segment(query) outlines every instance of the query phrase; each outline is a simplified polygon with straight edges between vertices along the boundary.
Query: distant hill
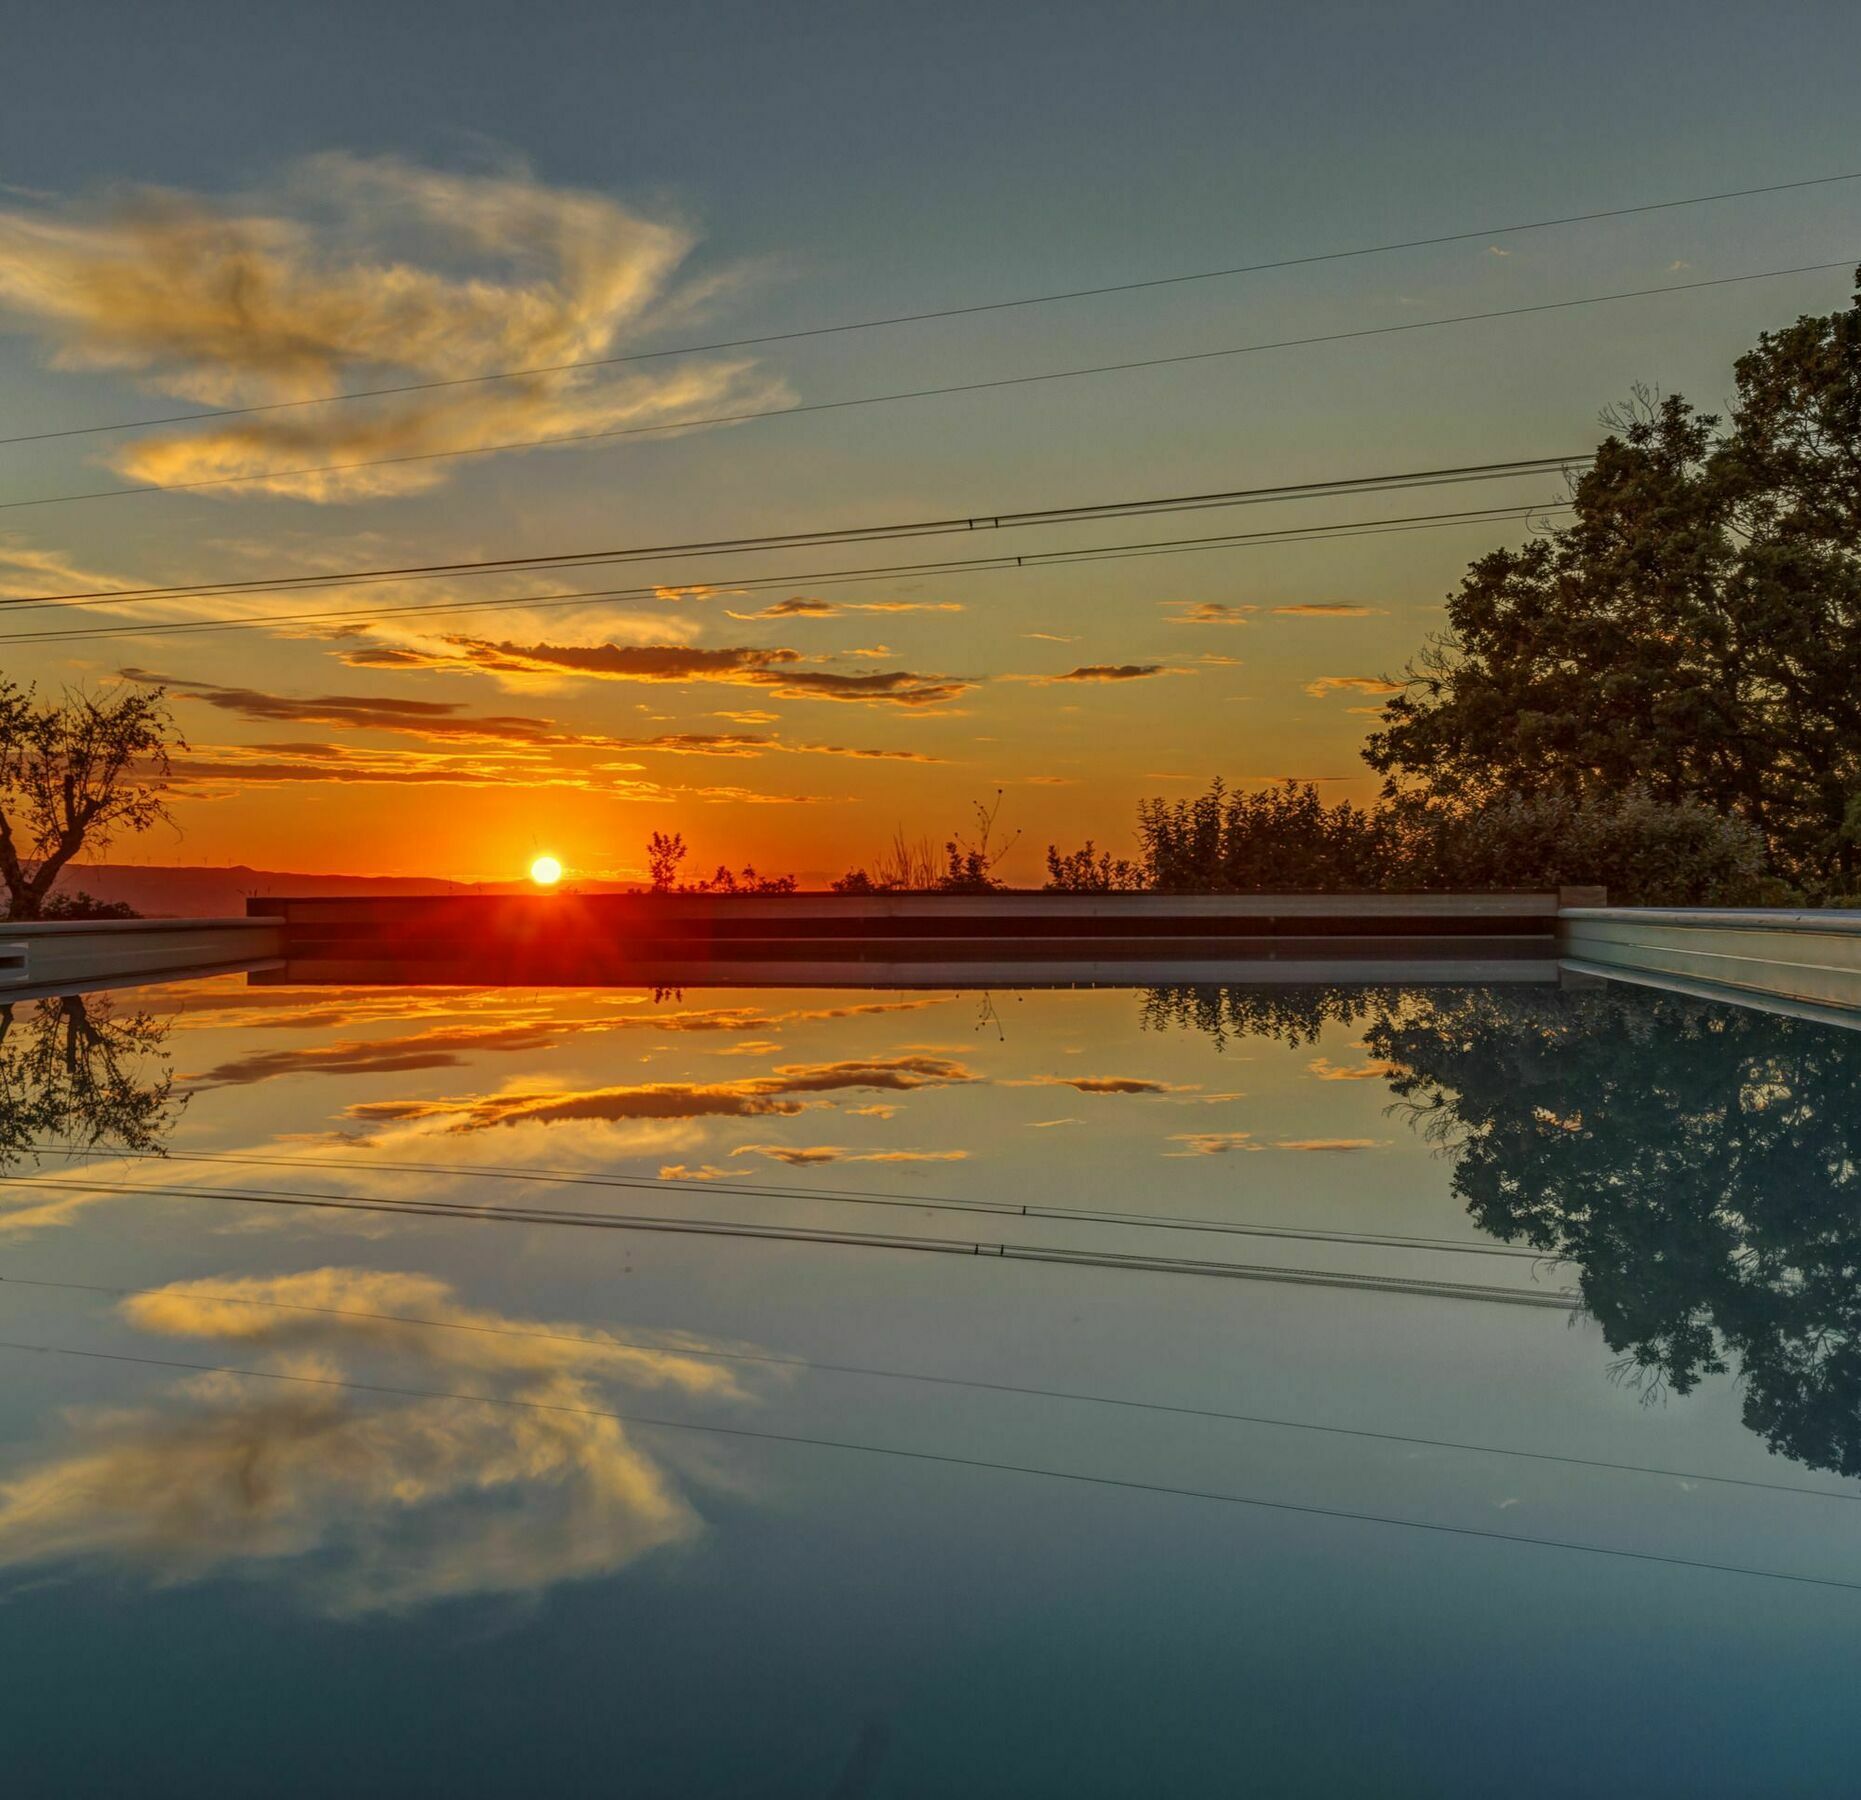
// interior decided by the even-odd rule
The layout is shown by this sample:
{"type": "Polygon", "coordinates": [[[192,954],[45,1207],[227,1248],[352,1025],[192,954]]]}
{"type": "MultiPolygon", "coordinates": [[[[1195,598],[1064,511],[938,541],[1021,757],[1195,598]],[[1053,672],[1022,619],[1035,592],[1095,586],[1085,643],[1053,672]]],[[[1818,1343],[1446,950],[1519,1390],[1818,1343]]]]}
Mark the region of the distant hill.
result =
{"type": "MultiPolygon", "coordinates": [[[[150,917],[243,916],[248,896],[432,895],[523,891],[527,883],[468,884],[430,877],[382,877],[306,874],[244,867],[120,865],[103,863],[68,866],[55,886],[64,894],[87,893],[98,901],[126,903],[137,912],[150,917]]],[[[622,883],[577,883],[586,891],[625,891],[622,883]]]]}
{"type": "MultiPolygon", "coordinates": [[[[125,904],[146,917],[243,917],[248,896],[313,897],[350,895],[369,896],[524,893],[534,891],[527,881],[465,883],[435,877],[369,876],[341,874],[309,874],[234,866],[99,864],[71,864],[61,874],[54,891],[68,896],[82,892],[100,902],[125,904]]],[[[619,893],[644,891],[645,883],[576,879],[565,886],[581,893],[619,893]]],[[[825,891],[832,878],[824,871],[802,871],[798,879],[803,890],[825,891]]],[[[4,911],[4,892],[0,889],[0,911],[4,911]]]]}

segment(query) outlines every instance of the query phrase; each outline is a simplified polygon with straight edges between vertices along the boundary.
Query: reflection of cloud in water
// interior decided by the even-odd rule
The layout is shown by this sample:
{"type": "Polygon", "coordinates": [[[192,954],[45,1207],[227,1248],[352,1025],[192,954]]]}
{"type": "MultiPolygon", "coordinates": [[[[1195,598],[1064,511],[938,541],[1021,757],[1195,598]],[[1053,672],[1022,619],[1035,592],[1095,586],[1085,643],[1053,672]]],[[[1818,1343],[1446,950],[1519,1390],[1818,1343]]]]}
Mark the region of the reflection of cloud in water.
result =
{"type": "MultiPolygon", "coordinates": [[[[669,1470],[640,1449],[615,1418],[444,1399],[385,1396],[208,1374],[180,1381],[157,1403],[79,1414],[72,1443],[0,1484],[0,1565],[15,1568],[100,1559],[168,1583],[236,1572],[293,1578],[313,1606],[343,1615],[401,1609],[448,1597],[531,1593],[558,1581],[609,1574],[652,1550],[693,1539],[702,1524],[669,1470]]],[[[461,1305],[447,1284],[426,1275],[328,1268],[282,1277],[187,1284],[126,1299],[122,1313],[143,1331],[235,1345],[241,1360],[282,1373],[419,1385],[465,1385],[498,1399],[569,1408],[602,1408],[604,1383],[676,1391],[691,1399],[742,1399],[734,1374],[673,1344],[642,1350],[580,1325],[529,1323],[461,1305]],[[394,1314],[422,1325],[357,1314],[394,1314]]]]}
{"type": "Polygon", "coordinates": [[[1340,1065],[1320,1056],[1307,1064],[1308,1072],[1318,1079],[1326,1081],[1355,1081],[1380,1079],[1400,1073],[1398,1065],[1384,1061],[1369,1061],[1356,1065],[1340,1065]]]}
{"type": "Polygon", "coordinates": [[[1007,1080],[1000,1085],[1014,1087],[1067,1087],[1089,1095],[1112,1095],[1145,1096],[1190,1093],[1197,1091],[1195,1084],[1181,1084],[1144,1077],[1116,1076],[1086,1076],[1068,1077],[1052,1075],[1041,1075],[1007,1080]]]}
{"type": "Polygon", "coordinates": [[[360,1123],[437,1122],[445,1131],[465,1133],[528,1122],[609,1121],[793,1115],[805,1109],[803,1097],[849,1090],[901,1091],[975,1081],[979,1078],[964,1065],[944,1057],[911,1055],[824,1063],[779,1065],[768,1074],[723,1082],[656,1082],[585,1089],[515,1088],[489,1095],[427,1099],[412,1098],[359,1103],[348,1108],[345,1116],[360,1123]]]}
{"type": "Polygon", "coordinates": [[[468,1055],[490,1051],[529,1051],[552,1048],[570,1034],[600,1027],[550,1021],[504,1023],[457,1023],[376,1041],[345,1041],[261,1050],[223,1062],[187,1080],[195,1091],[222,1086],[248,1085],[279,1076],[312,1073],[348,1075],[367,1073],[405,1073],[461,1066],[468,1055]]]}
{"type": "Polygon", "coordinates": [[[1256,1151],[1264,1148],[1249,1130],[1172,1134],[1170,1141],[1184,1145],[1185,1149],[1163,1152],[1171,1156],[1218,1155],[1241,1151],[1256,1151]]]}
{"type": "Polygon", "coordinates": [[[932,1151],[901,1149],[855,1152],[839,1145],[793,1146],[770,1143],[753,1143],[740,1146],[730,1152],[733,1157],[752,1155],[774,1160],[792,1166],[810,1166],[840,1162],[903,1164],[909,1163],[966,1161],[970,1153],[963,1149],[932,1151]]]}
{"type": "MultiPolygon", "coordinates": [[[[851,1004],[826,1008],[773,1010],[752,1006],[620,1011],[621,999],[570,991],[569,1001],[600,1006],[596,1013],[564,1014],[557,1005],[541,1009],[529,993],[495,1001],[442,989],[443,1000],[423,1000],[418,990],[405,990],[384,999],[366,994],[299,1013],[246,1013],[221,994],[175,991],[168,1003],[193,1024],[236,1023],[247,1028],[294,1026],[319,1030],[366,1024],[443,1019],[448,1021],[394,1037],[315,1042],[253,1050],[187,1077],[192,1088],[250,1084],[283,1076],[307,1074],[397,1074],[464,1065],[475,1053],[545,1051],[575,1039],[621,1033],[726,1035],[769,1031],[777,1027],[921,1010],[944,1002],[942,997],[851,1004]],[[459,1015],[503,1015],[489,1019],[459,1015]]],[[[746,1042],[714,1054],[753,1055],[779,1052],[781,1043],[765,1039],[746,1042]]]]}

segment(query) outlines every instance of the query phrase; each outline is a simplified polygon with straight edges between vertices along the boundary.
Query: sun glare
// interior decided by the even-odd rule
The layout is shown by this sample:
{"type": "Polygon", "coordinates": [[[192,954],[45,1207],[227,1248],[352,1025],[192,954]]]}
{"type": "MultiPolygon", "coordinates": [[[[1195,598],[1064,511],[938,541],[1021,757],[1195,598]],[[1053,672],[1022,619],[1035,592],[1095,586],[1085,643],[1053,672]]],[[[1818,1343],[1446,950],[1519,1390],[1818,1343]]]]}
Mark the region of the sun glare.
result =
{"type": "Polygon", "coordinates": [[[555,885],[560,879],[563,871],[559,860],[552,856],[544,855],[536,858],[530,866],[529,874],[531,881],[540,887],[549,887],[555,885]]]}

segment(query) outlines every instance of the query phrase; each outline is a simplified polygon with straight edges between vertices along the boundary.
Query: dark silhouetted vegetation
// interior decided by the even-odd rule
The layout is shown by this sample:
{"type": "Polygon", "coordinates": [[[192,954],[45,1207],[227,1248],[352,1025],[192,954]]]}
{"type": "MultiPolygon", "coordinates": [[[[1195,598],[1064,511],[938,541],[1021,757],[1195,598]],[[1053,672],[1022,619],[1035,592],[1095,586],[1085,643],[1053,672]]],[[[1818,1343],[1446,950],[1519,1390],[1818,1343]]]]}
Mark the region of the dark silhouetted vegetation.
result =
{"type": "Polygon", "coordinates": [[[833,881],[833,892],[854,895],[914,891],[954,894],[981,894],[1000,891],[1004,886],[995,872],[1022,835],[1017,830],[1004,840],[996,839],[1004,796],[999,788],[992,803],[973,802],[974,834],[958,833],[944,843],[941,858],[932,850],[928,840],[908,841],[901,830],[895,836],[890,851],[875,864],[872,873],[862,866],[833,881]]]}
{"type": "Polygon", "coordinates": [[[653,892],[669,892],[675,888],[679,868],[688,852],[681,833],[666,834],[656,830],[649,837],[646,848],[650,885],[653,892]]]}
{"type": "Polygon", "coordinates": [[[82,889],[69,893],[52,893],[41,905],[39,919],[48,922],[66,921],[72,922],[134,919],[143,916],[125,902],[108,902],[97,899],[82,889]]]}
{"type": "Polygon", "coordinates": [[[1823,903],[1861,899],[1861,293],[1849,309],[1766,334],[1734,368],[1735,394],[1725,419],[1642,394],[1604,417],[1611,431],[1573,489],[1574,523],[1477,560],[1448,602],[1448,630],[1423,649],[1365,746],[1366,761],[1386,778],[1379,805],[1327,804],[1309,783],[1238,794],[1215,782],[1197,799],[1141,803],[1136,867],[1094,850],[1049,851],[1050,887],[1099,892],[1130,883],[1170,893],[1603,887],[1616,902],[1686,904],[1823,903]]]}
{"type": "Polygon", "coordinates": [[[161,688],[127,688],[101,700],[73,691],[50,703],[0,677],[0,874],[9,895],[9,918],[24,921],[48,917],[47,904],[58,875],[82,849],[98,850],[120,831],[140,832],[168,816],[162,799],[171,749],[181,745],[161,688]]]}
{"type": "Polygon", "coordinates": [[[751,864],[736,872],[720,863],[712,876],[692,882],[680,882],[677,874],[688,852],[681,833],[653,832],[646,845],[651,890],[656,893],[672,893],[748,895],[786,894],[795,892],[798,884],[792,875],[774,876],[761,875],[751,864]]]}
{"type": "Polygon", "coordinates": [[[1745,1422],[1775,1451],[1814,1468],[1861,1476],[1861,1114],[1861,1034],[1837,1026],[1636,989],[1559,990],[1177,987],[1151,991],[1144,1023],[1206,1031],[1219,1042],[1254,1034],[1302,1048],[1331,1026],[1358,1032],[1367,1055],[1384,1065],[1396,1105],[1452,1158],[1452,1189],[1482,1230],[1567,1261],[1622,1375],[1649,1396],[1686,1393],[1716,1373],[1739,1378],[1745,1422]]]}
{"type": "Polygon", "coordinates": [[[1699,413],[1683,399],[1640,396],[1607,419],[1614,428],[1574,488],[1575,520],[1516,551],[1498,550],[1474,563],[1448,605],[1448,629],[1410,669],[1407,688],[1389,702],[1365,752],[1393,795],[1417,791],[1443,801],[1474,805],[1502,796],[1619,794],[1638,787],[1663,804],[1693,803],[1744,822],[1763,839],[1768,872],[1815,900],[1861,891],[1861,293],[1849,309],[1766,334],[1734,367],[1735,390],[1725,417],[1699,413]]]}
{"type": "Polygon", "coordinates": [[[1409,885],[1397,878],[1402,857],[1389,819],[1346,802],[1326,805],[1312,785],[1292,783],[1256,791],[1229,791],[1218,778],[1198,797],[1175,801],[1152,799],[1140,804],[1138,825],[1145,886],[1161,892],[1350,891],[1409,885]]]}
{"type": "Polygon", "coordinates": [[[1069,855],[1049,847],[1050,889],[1101,892],[1135,888],[1168,893],[1441,891],[1598,885],[1619,903],[1747,904],[1788,897],[1788,888],[1766,872],[1765,843],[1751,826],[1692,799],[1663,804],[1636,786],[1615,795],[1513,794],[1468,807],[1409,795],[1367,809],[1347,801],[1327,804],[1311,784],[1288,783],[1256,791],[1229,790],[1218,779],[1194,799],[1144,801],[1139,808],[1140,860],[1130,863],[1088,846],[1069,855]]]}
{"type": "Polygon", "coordinates": [[[1048,890],[1077,893],[1105,893],[1140,890],[1150,885],[1140,864],[1098,849],[1089,838],[1080,849],[1064,854],[1051,844],[1047,849],[1048,890]]]}
{"type": "Polygon", "coordinates": [[[68,995],[0,1006],[0,1168],[39,1150],[106,1147],[135,1152],[159,1151],[182,1101],[175,1099],[163,1045],[170,1027],[145,1012],[118,1013],[108,997],[68,995]]]}
{"type": "Polygon", "coordinates": [[[678,891],[691,893],[765,895],[794,893],[797,889],[797,879],[792,875],[762,875],[750,864],[735,872],[720,863],[711,877],[680,885],[678,891]]]}

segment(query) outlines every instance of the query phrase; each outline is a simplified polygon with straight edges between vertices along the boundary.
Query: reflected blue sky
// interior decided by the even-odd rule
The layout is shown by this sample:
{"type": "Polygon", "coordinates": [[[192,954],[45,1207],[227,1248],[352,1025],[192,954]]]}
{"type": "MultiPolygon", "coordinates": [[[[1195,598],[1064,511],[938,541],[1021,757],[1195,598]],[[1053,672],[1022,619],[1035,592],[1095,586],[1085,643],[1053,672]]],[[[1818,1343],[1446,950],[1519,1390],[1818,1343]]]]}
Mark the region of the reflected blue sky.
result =
{"type": "MultiPolygon", "coordinates": [[[[1495,1533],[1855,1583],[1855,1484],[1842,1477],[1847,1289],[1831,1275],[1853,1230],[1855,1035],[1638,991],[706,993],[262,990],[229,979],[114,996],[114,1017],[154,1021],[121,1081],[172,1085],[166,1155],[15,1155],[0,1212],[5,1339],[92,1355],[11,1352],[0,1400],[0,1627],[19,1675],[13,1757],[40,1792],[106,1792],[133,1765],[154,1791],[565,1792],[873,1793],[1548,1792],[1599,1780],[1652,1792],[1757,1792],[1787,1730],[1800,1792],[1838,1792],[1853,1749],[1843,1670],[1861,1599],[1853,1591],[1500,1540],[1495,1533]],[[1786,1372],[1820,1397],[1776,1455],[1773,1435],[1786,1372]],[[974,1252],[987,1245],[1094,1258],[1068,1265],[974,1252]],[[1703,1332],[1722,1368],[1677,1354],[1703,1332]]],[[[24,1009],[0,1049],[32,1042],[24,1009]]]]}

